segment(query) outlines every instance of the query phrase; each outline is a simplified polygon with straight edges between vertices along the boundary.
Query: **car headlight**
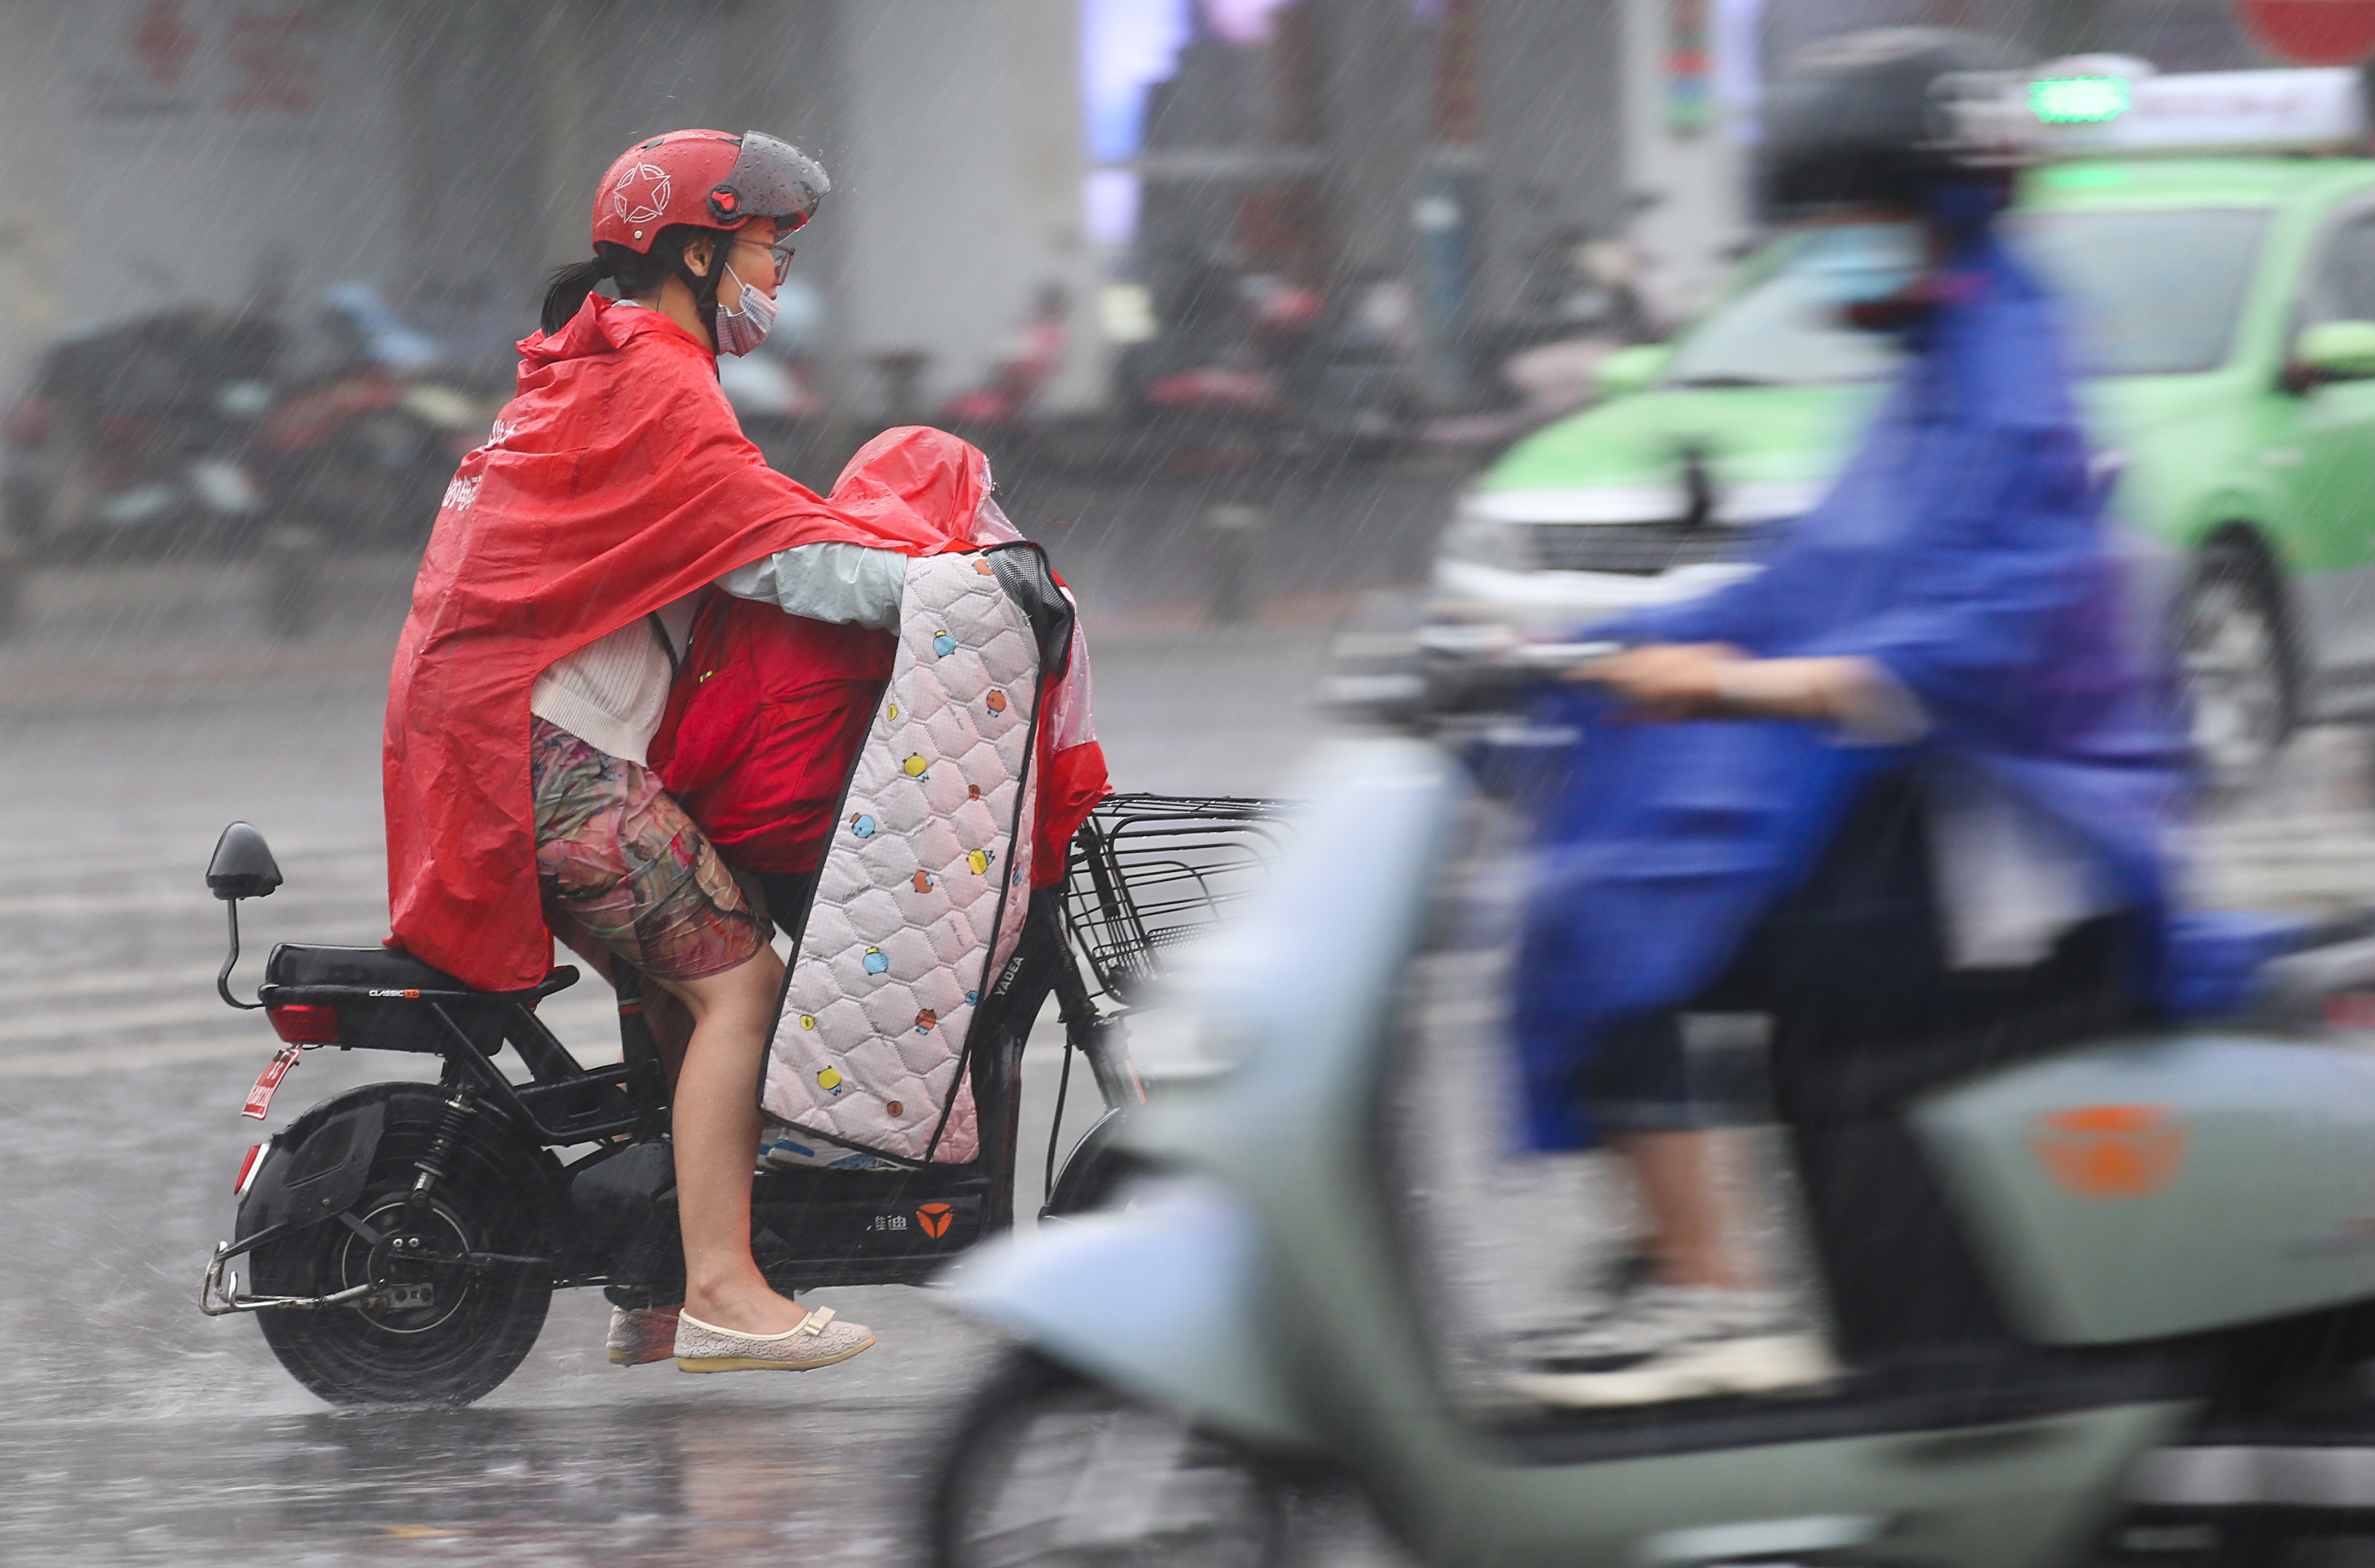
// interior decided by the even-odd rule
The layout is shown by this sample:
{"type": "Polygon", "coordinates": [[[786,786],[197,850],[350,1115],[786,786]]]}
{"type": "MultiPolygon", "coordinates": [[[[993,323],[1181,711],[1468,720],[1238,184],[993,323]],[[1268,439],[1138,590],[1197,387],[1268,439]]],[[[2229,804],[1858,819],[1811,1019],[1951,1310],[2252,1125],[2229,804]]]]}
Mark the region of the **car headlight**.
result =
{"type": "Polygon", "coordinates": [[[1537,565],[1530,529],[1463,507],[1445,534],[1440,548],[1446,558],[1516,572],[1532,571],[1537,565]]]}

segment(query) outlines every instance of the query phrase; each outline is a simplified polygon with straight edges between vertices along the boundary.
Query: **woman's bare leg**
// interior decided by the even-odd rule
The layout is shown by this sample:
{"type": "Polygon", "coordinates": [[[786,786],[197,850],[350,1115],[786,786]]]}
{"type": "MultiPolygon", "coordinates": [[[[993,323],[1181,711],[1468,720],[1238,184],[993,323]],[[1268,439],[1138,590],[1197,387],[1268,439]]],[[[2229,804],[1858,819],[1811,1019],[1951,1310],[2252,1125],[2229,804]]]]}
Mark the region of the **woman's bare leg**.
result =
{"type": "Polygon", "coordinates": [[[1652,1231],[1649,1243],[1655,1277],[1663,1284],[1738,1289],[1749,1283],[1729,1242],[1719,1185],[1712,1165],[1713,1138],[1704,1131],[1674,1131],[1621,1133],[1613,1140],[1630,1164],[1652,1231]]]}
{"type": "Polygon", "coordinates": [[[672,1094],[681,1070],[692,1028],[692,1018],[689,1006],[656,983],[650,983],[641,1001],[644,1016],[660,1059],[665,1079],[672,1094]]]}
{"type": "Polygon", "coordinates": [[[763,949],[742,966],[701,979],[662,983],[691,1013],[692,1028],[674,1091],[672,1124],[679,1206],[687,1274],[686,1310],[696,1319],[737,1332],[763,1335],[786,1332],[805,1318],[806,1309],[775,1292],[760,1273],[750,1250],[751,1183],[761,1124],[756,1100],[783,970],[772,949],[763,949]]]}

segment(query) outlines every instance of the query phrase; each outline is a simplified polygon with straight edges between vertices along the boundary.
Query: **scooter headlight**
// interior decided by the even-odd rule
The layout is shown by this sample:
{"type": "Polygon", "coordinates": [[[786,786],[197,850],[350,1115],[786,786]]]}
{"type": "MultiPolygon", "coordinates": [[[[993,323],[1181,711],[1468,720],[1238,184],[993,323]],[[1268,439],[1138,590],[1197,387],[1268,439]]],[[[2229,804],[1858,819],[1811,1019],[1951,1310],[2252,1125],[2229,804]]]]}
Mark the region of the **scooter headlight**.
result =
{"type": "Polygon", "coordinates": [[[1442,540],[1442,554],[1450,559],[1515,572],[1531,571],[1538,565],[1529,529],[1485,513],[1471,503],[1463,505],[1442,540]]]}

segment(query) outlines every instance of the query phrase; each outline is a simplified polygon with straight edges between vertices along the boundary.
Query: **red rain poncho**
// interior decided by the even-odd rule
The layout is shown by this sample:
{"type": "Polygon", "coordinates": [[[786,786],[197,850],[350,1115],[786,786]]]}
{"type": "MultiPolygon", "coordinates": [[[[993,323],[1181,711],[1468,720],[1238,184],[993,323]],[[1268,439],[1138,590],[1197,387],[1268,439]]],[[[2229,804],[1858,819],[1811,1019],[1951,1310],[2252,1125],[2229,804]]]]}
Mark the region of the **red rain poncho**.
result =
{"type": "Polygon", "coordinates": [[[552,662],[748,562],[800,544],[848,542],[919,556],[969,548],[973,508],[959,505],[980,455],[939,430],[886,431],[858,455],[827,501],[765,466],[718,387],[712,353],[660,313],[595,297],[558,332],[524,340],[517,395],[501,412],[489,442],[463,460],[435,522],[395,660],[383,747],[393,942],[476,987],[511,990],[536,984],[549,970],[550,938],[541,916],[535,863],[527,742],[531,687],[552,662]]]}

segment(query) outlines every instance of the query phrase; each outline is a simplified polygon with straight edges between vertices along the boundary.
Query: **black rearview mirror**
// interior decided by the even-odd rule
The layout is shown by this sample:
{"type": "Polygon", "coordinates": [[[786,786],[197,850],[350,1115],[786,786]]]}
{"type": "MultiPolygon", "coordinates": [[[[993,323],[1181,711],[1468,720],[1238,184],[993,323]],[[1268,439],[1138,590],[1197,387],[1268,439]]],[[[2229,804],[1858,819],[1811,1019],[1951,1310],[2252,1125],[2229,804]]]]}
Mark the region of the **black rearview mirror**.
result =
{"type": "Polygon", "coordinates": [[[216,898],[226,901],[270,895],[282,882],[282,875],[263,835],[250,824],[236,820],[225,829],[213,854],[206,876],[207,886],[216,898]]]}

